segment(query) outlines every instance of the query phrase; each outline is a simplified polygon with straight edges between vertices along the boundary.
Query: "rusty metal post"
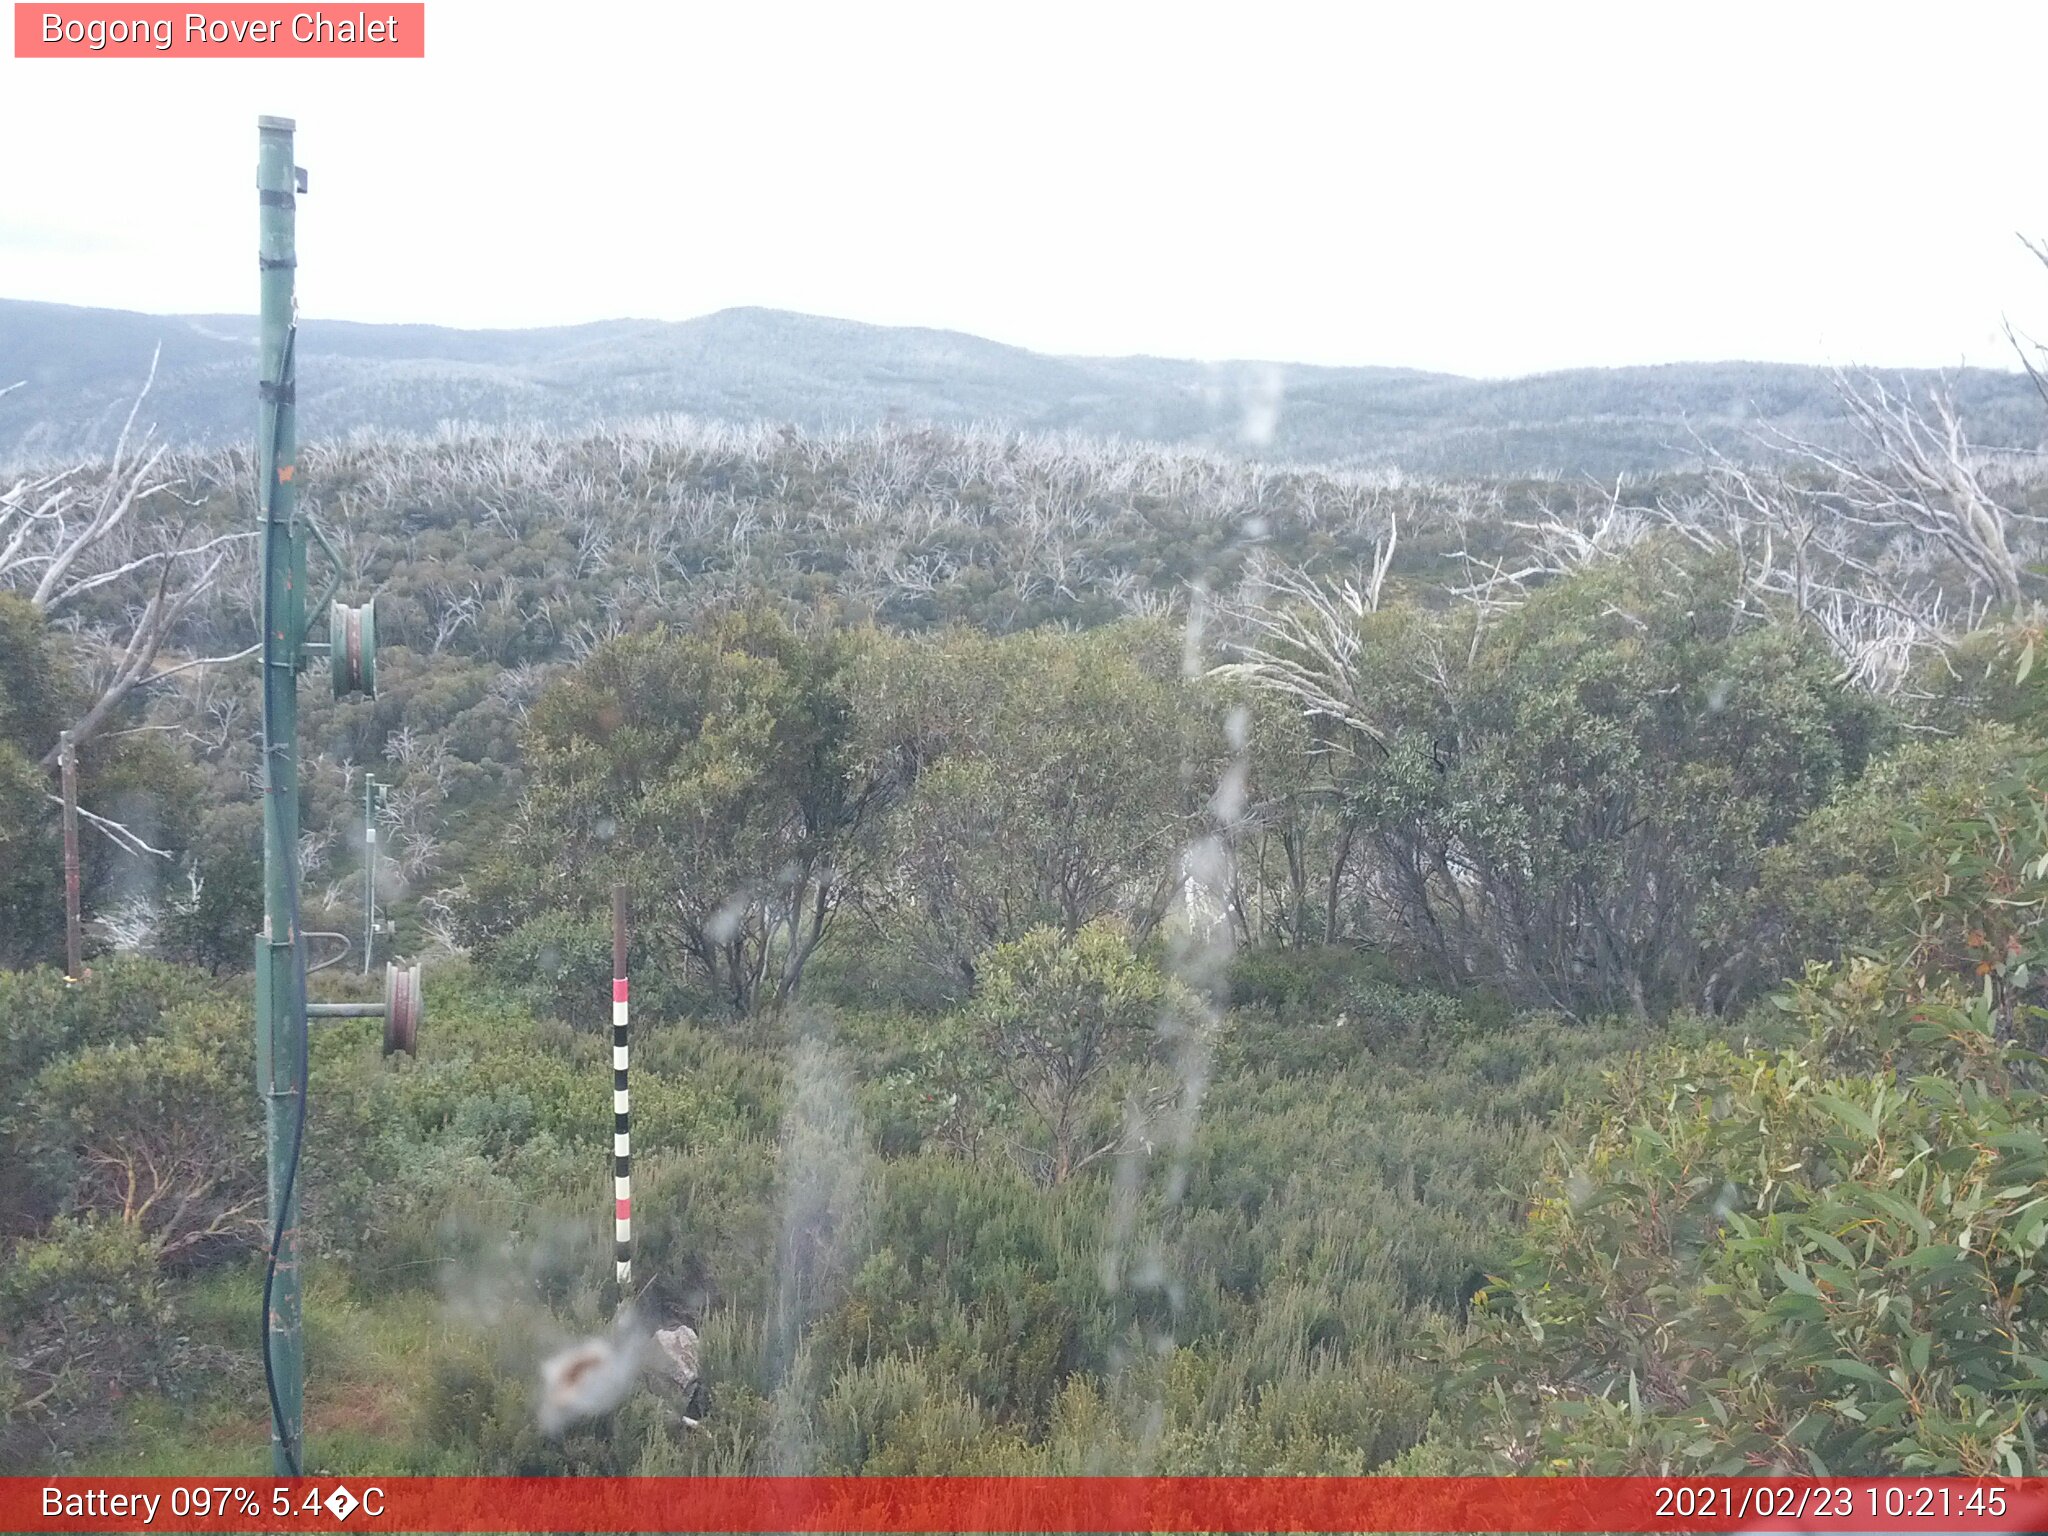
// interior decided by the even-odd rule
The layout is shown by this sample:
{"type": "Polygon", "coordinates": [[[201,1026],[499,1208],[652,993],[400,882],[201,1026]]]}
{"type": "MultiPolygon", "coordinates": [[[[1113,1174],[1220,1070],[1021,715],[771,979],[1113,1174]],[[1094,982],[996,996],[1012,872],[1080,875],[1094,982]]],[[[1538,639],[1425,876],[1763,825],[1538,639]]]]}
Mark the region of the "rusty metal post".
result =
{"type": "Polygon", "coordinates": [[[72,733],[68,730],[60,733],[59,756],[61,787],[66,919],[66,975],[68,981],[75,984],[83,979],[81,907],[81,867],[78,826],[78,800],[76,751],[72,733]]]}

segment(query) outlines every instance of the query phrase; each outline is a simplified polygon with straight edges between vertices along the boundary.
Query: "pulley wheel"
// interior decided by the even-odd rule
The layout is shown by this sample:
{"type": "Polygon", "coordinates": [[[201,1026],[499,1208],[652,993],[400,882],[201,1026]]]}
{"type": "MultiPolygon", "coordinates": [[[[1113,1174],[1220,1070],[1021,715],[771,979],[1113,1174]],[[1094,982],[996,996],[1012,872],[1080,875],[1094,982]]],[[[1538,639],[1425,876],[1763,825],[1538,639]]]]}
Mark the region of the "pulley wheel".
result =
{"type": "Polygon", "coordinates": [[[374,601],[360,606],[337,603],[331,605],[329,655],[334,697],[341,698],[356,693],[373,696],[375,692],[375,660],[376,640],[374,601]]]}
{"type": "Polygon", "coordinates": [[[385,1020],[383,1052],[388,1056],[401,1051],[416,1056],[417,1027],[424,1010],[419,964],[403,968],[387,962],[385,980],[385,1020]]]}

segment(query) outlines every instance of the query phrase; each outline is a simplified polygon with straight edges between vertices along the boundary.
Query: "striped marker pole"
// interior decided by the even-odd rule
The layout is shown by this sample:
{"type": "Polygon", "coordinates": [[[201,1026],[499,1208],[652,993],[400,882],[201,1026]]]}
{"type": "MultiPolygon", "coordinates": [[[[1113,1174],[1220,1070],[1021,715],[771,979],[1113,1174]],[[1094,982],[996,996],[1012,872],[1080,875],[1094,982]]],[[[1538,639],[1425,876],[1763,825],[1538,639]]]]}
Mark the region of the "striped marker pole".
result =
{"type": "Polygon", "coordinates": [[[628,1077],[627,895],[624,883],[613,886],[613,1025],[612,1032],[614,1132],[613,1164],[615,1193],[615,1256],[616,1276],[622,1295],[631,1284],[631,1218],[630,1119],[628,1077]]]}

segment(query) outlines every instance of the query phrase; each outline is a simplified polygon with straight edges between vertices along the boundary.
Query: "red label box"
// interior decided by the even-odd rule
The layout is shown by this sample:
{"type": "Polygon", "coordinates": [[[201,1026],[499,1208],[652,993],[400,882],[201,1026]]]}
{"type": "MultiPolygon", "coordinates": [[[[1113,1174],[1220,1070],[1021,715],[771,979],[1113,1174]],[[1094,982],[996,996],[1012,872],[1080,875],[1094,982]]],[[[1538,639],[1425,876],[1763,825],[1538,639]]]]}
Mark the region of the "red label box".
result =
{"type": "Polygon", "coordinates": [[[236,3],[182,5],[98,3],[74,4],[16,0],[14,7],[14,55],[23,58],[425,58],[425,4],[358,0],[355,5],[236,3]]]}
{"type": "Polygon", "coordinates": [[[2048,1531],[2048,1479],[1701,1478],[935,1477],[894,1477],[127,1479],[0,1477],[0,1529],[25,1532],[345,1532],[820,1533],[1497,1533],[1831,1533],[1921,1532],[1927,1535],[2048,1531]]]}

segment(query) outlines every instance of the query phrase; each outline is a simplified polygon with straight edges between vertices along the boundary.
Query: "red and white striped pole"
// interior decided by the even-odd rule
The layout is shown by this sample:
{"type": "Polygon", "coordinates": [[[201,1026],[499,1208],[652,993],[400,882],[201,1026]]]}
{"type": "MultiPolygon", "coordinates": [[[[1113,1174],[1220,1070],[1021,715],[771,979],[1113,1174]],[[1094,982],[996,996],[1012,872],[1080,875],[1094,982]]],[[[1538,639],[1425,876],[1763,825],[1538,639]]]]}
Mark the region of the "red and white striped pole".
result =
{"type": "Polygon", "coordinates": [[[617,883],[613,892],[613,1021],[612,1034],[614,1126],[613,1166],[615,1190],[615,1274],[622,1296],[631,1283],[631,1215],[630,1118],[628,1076],[627,894],[625,884],[617,883]]]}

